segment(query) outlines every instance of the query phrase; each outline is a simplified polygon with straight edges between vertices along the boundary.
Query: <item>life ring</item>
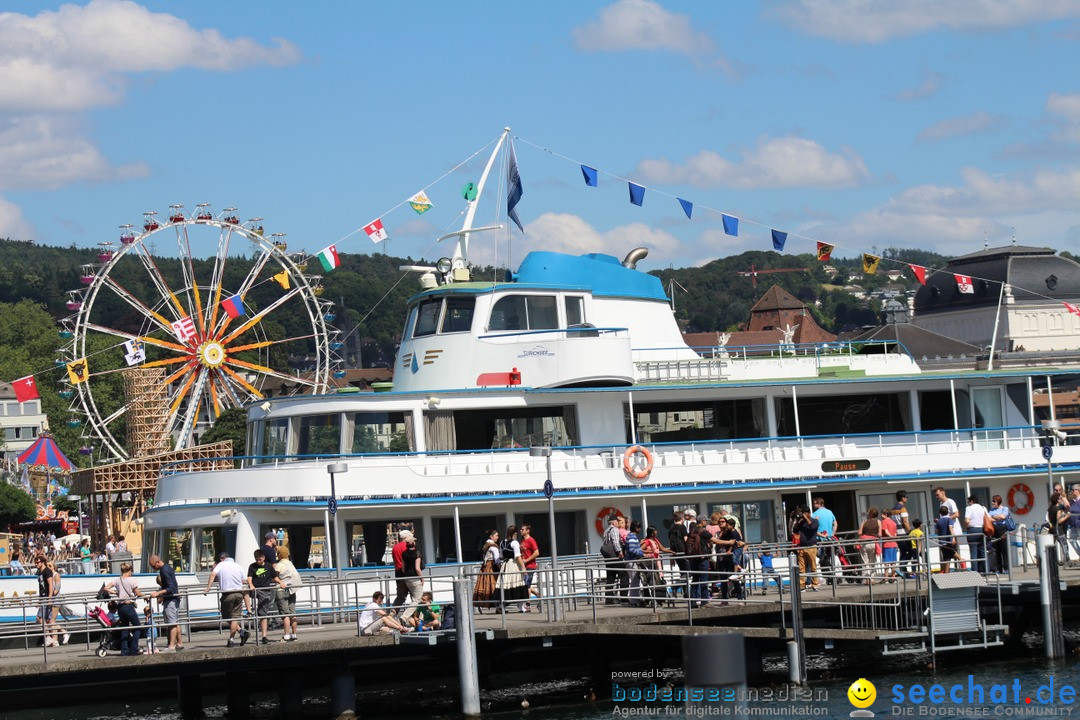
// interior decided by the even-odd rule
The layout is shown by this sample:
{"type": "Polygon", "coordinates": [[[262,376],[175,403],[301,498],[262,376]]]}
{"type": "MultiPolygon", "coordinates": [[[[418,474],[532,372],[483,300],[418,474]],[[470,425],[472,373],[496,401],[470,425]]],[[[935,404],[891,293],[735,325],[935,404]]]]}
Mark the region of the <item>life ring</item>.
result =
{"type": "Polygon", "coordinates": [[[635,479],[642,480],[648,478],[654,466],[654,461],[651,452],[646,448],[639,445],[629,447],[625,452],[623,460],[623,469],[629,476],[635,479]],[[643,457],[645,461],[644,467],[635,460],[640,456],[643,457]]]}
{"type": "Polygon", "coordinates": [[[622,518],[625,517],[619,509],[612,507],[603,507],[596,517],[595,523],[595,527],[598,535],[603,536],[606,529],[607,519],[609,516],[614,515],[618,518],[622,518]]]}
{"type": "Polygon", "coordinates": [[[1034,495],[1030,487],[1023,483],[1016,483],[1009,489],[1007,501],[1012,512],[1017,515],[1025,515],[1030,511],[1034,504],[1034,495]],[[1024,494],[1024,505],[1018,505],[1015,498],[1018,493],[1024,494]]]}

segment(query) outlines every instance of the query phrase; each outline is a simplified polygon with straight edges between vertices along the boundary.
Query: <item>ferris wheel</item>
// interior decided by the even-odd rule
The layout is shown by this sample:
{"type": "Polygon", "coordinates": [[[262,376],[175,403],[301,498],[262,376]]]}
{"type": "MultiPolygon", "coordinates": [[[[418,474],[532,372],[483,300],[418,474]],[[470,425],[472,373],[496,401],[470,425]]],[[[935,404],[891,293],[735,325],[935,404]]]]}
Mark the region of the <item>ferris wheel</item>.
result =
{"type": "Polygon", "coordinates": [[[99,443],[101,454],[121,459],[131,456],[124,436],[130,423],[146,411],[117,391],[117,374],[129,367],[158,368],[160,408],[156,408],[169,446],[178,450],[193,444],[197,435],[211,426],[224,410],[263,398],[269,385],[276,394],[325,393],[330,375],[341,378],[336,351],[340,346],[332,303],[322,299],[321,275],[306,275],[306,253],[288,254],[283,232],[265,236],[260,217],[241,222],[232,206],[215,215],[208,203],[201,203],[188,215],[182,205],[172,205],[164,220],[154,211],[143,212],[142,233],[132,224],[121,225],[119,244],[100,243],[96,263],[84,265],[80,273],[81,289],[70,291],[66,306],[72,314],[62,320],[61,338],[66,340],[56,364],[84,363],[85,381],[61,380],[60,395],[71,399],[70,428],[83,424],[84,452],[94,452],[91,443],[99,443]]]}

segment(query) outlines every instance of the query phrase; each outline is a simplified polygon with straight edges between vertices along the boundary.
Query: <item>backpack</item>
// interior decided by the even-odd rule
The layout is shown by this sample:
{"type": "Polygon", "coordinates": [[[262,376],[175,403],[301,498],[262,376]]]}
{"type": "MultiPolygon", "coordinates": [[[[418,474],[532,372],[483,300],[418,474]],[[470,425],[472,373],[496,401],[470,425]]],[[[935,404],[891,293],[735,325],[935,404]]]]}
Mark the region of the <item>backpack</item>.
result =
{"type": "Polygon", "coordinates": [[[610,526],[604,534],[601,549],[601,554],[604,558],[611,559],[619,556],[619,550],[614,543],[613,538],[614,533],[611,532],[612,528],[610,526]]]}
{"type": "Polygon", "coordinates": [[[452,630],[456,629],[456,610],[454,604],[450,604],[443,607],[443,614],[440,629],[445,630],[452,630]]]}

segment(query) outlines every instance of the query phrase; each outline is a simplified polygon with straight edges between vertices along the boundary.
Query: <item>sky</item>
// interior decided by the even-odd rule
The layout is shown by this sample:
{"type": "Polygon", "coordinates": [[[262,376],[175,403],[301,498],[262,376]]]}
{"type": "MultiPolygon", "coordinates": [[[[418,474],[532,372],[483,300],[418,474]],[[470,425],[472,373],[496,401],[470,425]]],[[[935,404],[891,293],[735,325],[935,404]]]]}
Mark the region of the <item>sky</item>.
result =
{"type": "MultiPolygon", "coordinates": [[[[0,15],[0,235],[50,245],[87,247],[118,238],[117,225],[141,222],[145,210],[210,202],[215,213],[235,205],[243,219],[260,215],[268,232],[286,232],[290,249],[314,253],[332,243],[346,253],[380,252],[433,260],[451,251],[434,240],[461,227],[464,184],[477,181],[501,129],[511,127],[524,192],[517,210],[525,229],[473,235],[472,262],[515,266],[529,249],[624,254],[639,244],[651,250],[641,269],[693,266],[748,250],[771,248],[770,228],[788,232],[787,252],[810,252],[820,240],[846,255],[909,247],[958,255],[1012,242],[1076,251],[1080,233],[1080,4],[1072,0],[905,0],[771,0],[760,2],[396,2],[137,2],[106,0],[68,4],[23,0],[0,15]],[[361,228],[380,217],[390,240],[375,246],[361,228]],[[424,188],[435,207],[419,216],[404,201],[424,188]],[[628,180],[647,188],[641,207],[629,203],[628,180]],[[724,234],[721,212],[740,218],[738,237],[724,234]],[[598,187],[586,187],[578,164],[599,169],[598,187]],[[676,197],[694,203],[688,219],[676,197]]],[[[504,223],[505,170],[500,160],[477,211],[476,225],[504,223]]]]}

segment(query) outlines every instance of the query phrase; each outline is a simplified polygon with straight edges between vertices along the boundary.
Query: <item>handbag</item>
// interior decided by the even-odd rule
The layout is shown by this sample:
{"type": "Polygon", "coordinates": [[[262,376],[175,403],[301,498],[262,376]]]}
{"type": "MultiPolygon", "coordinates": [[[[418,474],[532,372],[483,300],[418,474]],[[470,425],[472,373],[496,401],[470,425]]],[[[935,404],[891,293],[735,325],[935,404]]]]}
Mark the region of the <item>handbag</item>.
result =
{"type": "Polygon", "coordinates": [[[986,536],[991,538],[994,536],[995,532],[993,523],[989,515],[989,513],[984,511],[983,524],[983,531],[986,536]]]}
{"type": "Polygon", "coordinates": [[[1017,525],[1012,517],[1011,513],[1007,514],[1001,522],[1006,532],[1013,532],[1017,530],[1017,525]]]}

